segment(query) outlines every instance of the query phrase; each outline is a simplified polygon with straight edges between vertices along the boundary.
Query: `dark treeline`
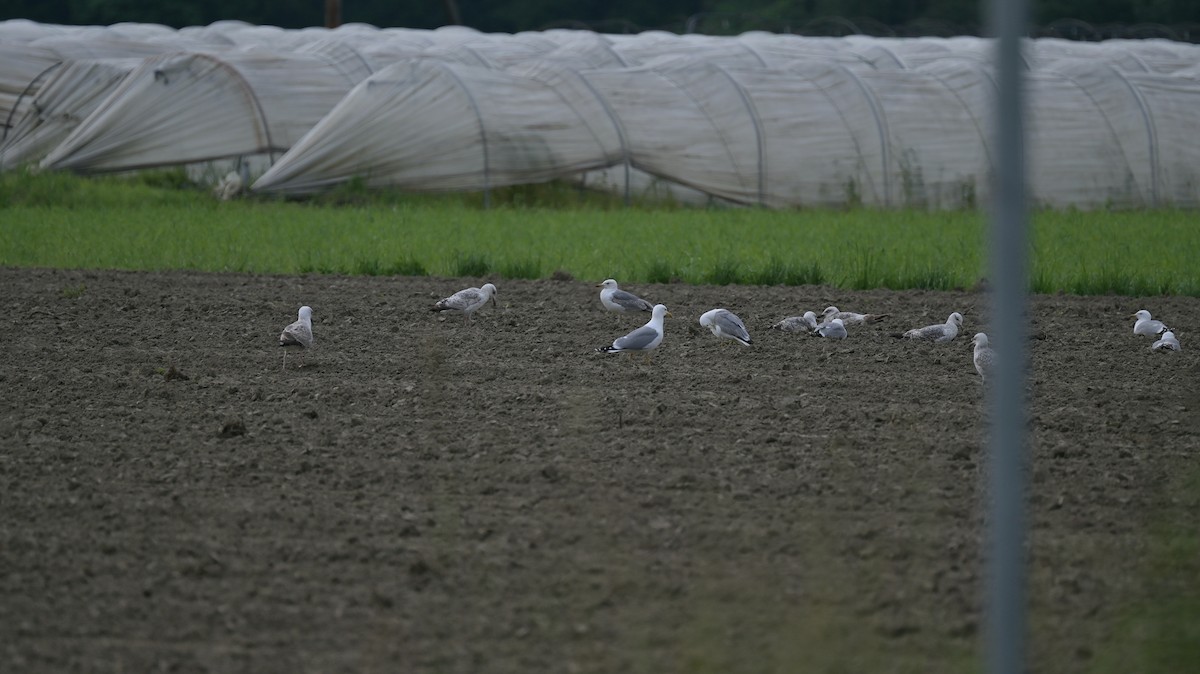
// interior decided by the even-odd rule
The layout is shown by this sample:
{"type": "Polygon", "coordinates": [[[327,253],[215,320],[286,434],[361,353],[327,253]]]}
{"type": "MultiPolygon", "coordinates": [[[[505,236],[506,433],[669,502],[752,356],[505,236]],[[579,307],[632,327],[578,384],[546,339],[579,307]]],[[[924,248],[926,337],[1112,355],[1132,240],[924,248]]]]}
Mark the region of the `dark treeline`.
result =
{"type": "MultiPolygon", "coordinates": [[[[401,3],[394,0],[341,0],[342,22],[362,22],[384,27],[434,28],[451,22],[456,12],[463,24],[482,30],[510,32],[563,27],[612,32],[635,32],[648,29],[717,34],[731,34],[753,29],[806,34],[836,35],[857,32],[879,35],[919,35],[979,34],[985,24],[979,0],[677,0],[576,0],[570,3],[550,0],[427,0],[401,3]]],[[[121,22],[148,22],[180,27],[228,19],[293,28],[324,25],[325,0],[161,0],[151,3],[134,0],[7,0],[0,5],[0,19],[21,18],[48,23],[104,25],[121,22]]],[[[1200,1],[1188,0],[1034,0],[1031,34],[1053,34],[1081,39],[1098,39],[1117,36],[1157,36],[1200,41],[1200,1]]]]}

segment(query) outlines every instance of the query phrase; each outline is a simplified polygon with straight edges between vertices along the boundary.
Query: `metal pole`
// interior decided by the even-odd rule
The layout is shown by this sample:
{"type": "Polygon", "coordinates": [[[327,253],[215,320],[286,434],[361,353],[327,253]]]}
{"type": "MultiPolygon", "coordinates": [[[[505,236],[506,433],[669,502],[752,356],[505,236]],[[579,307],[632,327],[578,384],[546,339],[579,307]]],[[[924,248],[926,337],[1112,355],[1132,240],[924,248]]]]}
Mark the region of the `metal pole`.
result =
{"type": "Polygon", "coordinates": [[[990,236],[991,328],[998,367],[989,382],[988,401],[991,419],[987,491],[990,499],[985,620],[987,670],[992,674],[1022,674],[1025,670],[1026,647],[1025,552],[1026,428],[1027,418],[1024,400],[1027,360],[1025,313],[1027,298],[1027,206],[1025,183],[1021,42],[1027,19],[1027,0],[990,0],[994,35],[996,39],[997,98],[993,128],[997,161],[990,236]]]}
{"type": "Polygon", "coordinates": [[[325,0],[325,8],[324,15],[326,28],[336,28],[342,24],[342,5],[341,0],[325,0]]]}

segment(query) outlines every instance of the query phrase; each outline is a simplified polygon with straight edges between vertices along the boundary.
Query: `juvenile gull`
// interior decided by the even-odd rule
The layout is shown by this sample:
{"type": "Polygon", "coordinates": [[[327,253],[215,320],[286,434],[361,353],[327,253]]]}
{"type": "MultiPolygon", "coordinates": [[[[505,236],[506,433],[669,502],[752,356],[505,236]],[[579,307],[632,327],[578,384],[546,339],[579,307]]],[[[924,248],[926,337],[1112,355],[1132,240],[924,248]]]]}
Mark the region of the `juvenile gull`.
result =
{"type": "Polygon", "coordinates": [[[985,384],[993,369],[995,360],[994,353],[989,344],[988,338],[986,334],[981,332],[974,335],[972,342],[974,349],[973,361],[976,369],[985,384]]]}
{"type": "Polygon", "coordinates": [[[839,318],[833,318],[832,320],[817,327],[813,334],[832,339],[844,339],[848,336],[843,320],[839,318]]]}
{"type": "Polygon", "coordinates": [[[730,311],[722,308],[717,308],[704,313],[699,320],[700,325],[709,329],[715,336],[733,340],[745,346],[751,346],[751,338],[742,320],[730,311]]]}
{"type": "Polygon", "coordinates": [[[598,348],[595,351],[607,353],[643,352],[649,360],[649,352],[657,347],[662,341],[664,336],[663,325],[663,318],[671,315],[663,304],[653,306],[652,317],[649,322],[624,336],[618,338],[609,346],[598,348]]]}
{"type": "Polygon", "coordinates": [[[595,287],[601,287],[600,298],[602,304],[607,310],[617,312],[652,311],[653,307],[649,302],[633,294],[618,288],[617,282],[613,279],[607,279],[595,287]]]}
{"type": "Polygon", "coordinates": [[[484,306],[490,299],[496,307],[495,295],[497,290],[493,284],[488,283],[479,288],[474,287],[461,290],[435,303],[431,309],[433,311],[458,311],[464,315],[464,324],[468,323],[473,313],[484,306]]]}
{"type": "Polygon", "coordinates": [[[811,332],[817,328],[817,321],[815,313],[811,311],[807,311],[801,316],[794,316],[786,318],[770,327],[773,329],[777,329],[784,332],[811,332]]]}
{"type": "Polygon", "coordinates": [[[823,323],[829,323],[833,318],[841,319],[846,326],[863,324],[869,322],[873,322],[881,320],[891,315],[887,314],[863,314],[845,311],[840,311],[836,306],[828,306],[823,313],[823,323]]]}
{"type": "Polygon", "coordinates": [[[1180,351],[1181,347],[1173,331],[1167,330],[1162,334],[1161,339],[1157,340],[1150,348],[1155,351],[1180,351]]]}
{"type": "MultiPolygon", "coordinates": [[[[298,347],[301,351],[301,367],[303,363],[303,351],[312,347],[314,340],[311,321],[312,310],[309,306],[302,306],[298,313],[298,320],[285,327],[279,336],[279,347],[298,347]]],[[[286,357],[287,349],[285,348],[283,355],[283,368],[286,369],[286,357]]]]}
{"type": "Polygon", "coordinates": [[[963,318],[958,312],[953,312],[944,324],[937,324],[924,327],[911,329],[903,334],[904,338],[932,341],[936,343],[948,342],[956,337],[961,326],[963,318]]]}
{"type": "Polygon", "coordinates": [[[1154,337],[1168,329],[1160,320],[1153,320],[1149,311],[1143,309],[1129,316],[1136,319],[1133,329],[1134,335],[1141,335],[1149,337],[1154,337]]]}

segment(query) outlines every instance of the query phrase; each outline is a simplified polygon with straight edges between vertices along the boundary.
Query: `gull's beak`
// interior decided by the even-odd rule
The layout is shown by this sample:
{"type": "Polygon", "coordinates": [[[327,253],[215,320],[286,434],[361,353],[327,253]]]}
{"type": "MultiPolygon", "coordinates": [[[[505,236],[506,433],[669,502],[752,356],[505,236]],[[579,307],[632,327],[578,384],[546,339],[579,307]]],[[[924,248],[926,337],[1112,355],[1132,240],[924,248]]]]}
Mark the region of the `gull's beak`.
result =
{"type": "Polygon", "coordinates": [[[668,311],[664,314],[664,317],[673,317],[672,313],[668,311]]]}
{"type": "Polygon", "coordinates": [[[595,287],[600,288],[598,287],[603,287],[603,284],[595,284],[594,288],[595,287]]]}

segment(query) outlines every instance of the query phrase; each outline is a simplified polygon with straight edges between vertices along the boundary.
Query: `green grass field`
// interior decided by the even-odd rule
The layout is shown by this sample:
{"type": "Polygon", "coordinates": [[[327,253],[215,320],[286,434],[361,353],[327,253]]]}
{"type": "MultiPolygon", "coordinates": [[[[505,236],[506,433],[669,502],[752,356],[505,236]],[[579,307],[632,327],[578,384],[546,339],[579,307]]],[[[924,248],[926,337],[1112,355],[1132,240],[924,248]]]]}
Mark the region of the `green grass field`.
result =
{"type": "MultiPolygon", "coordinates": [[[[0,175],[0,265],[64,268],[181,269],[267,273],[322,273],[537,278],[561,271],[586,280],[616,277],[619,281],[763,284],[829,284],[844,288],[971,288],[985,275],[986,218],[974,212],[693,209],[669,205],[624,207],[613,197],[583,194],[566,184],[508,189],[494,195],[495,208],[482,209],[478,195],[417,196],[394,193],[370,194],[353,186],[309,202],[251,199],[219,203],[206,192],[189,187],[180,173],[154,172],[135,178],[86,179],[67,175],[0,175]]],[[[1194,213],[1182,211],[1128,212],[1069,212],[1040,212],[1034,215],[1030,284],[1033,291],[1123,295],[1200,294],[1200,271],[1194,263],[1200,248],[1200,233],[1194,213]]]]}

